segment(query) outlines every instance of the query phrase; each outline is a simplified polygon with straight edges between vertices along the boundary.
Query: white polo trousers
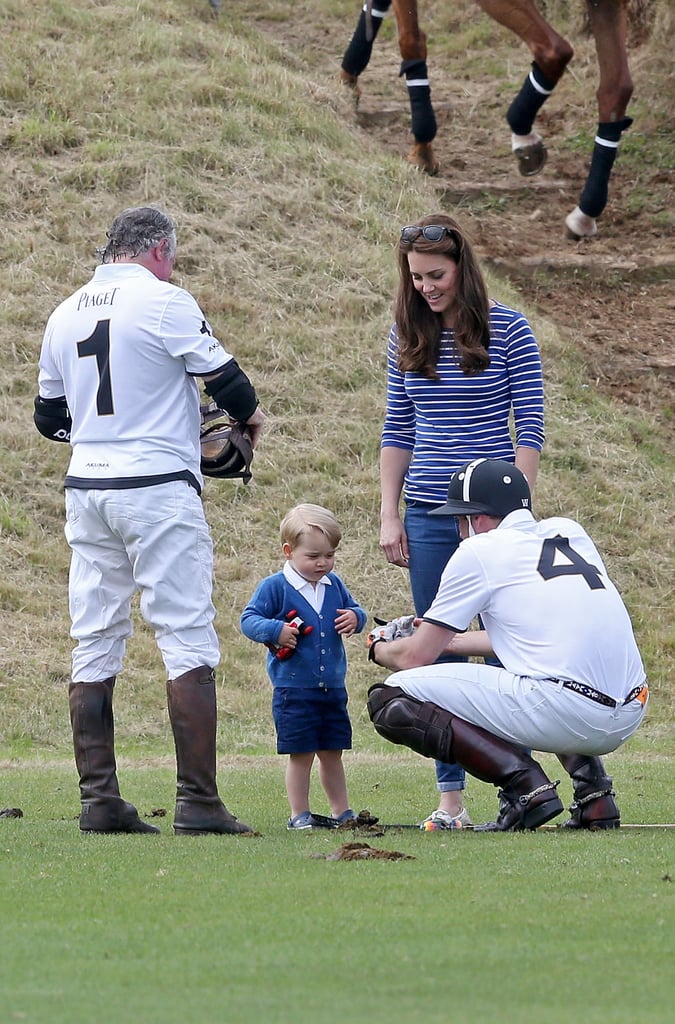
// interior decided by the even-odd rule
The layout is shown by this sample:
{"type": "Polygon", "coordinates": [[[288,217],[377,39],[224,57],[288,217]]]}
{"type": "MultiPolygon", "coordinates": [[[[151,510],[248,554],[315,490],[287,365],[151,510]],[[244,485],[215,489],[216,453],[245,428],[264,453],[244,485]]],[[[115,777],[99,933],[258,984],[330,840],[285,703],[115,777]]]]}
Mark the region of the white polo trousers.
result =
{"type": "Polygon", "coordinates": [[[169,679],[202,665],[213,667],[219,663],[219,644],[213,624],[215,609],[212,600],[213,547],[199,494],[185,481],[180,480],[139,488],[100,490],[67,488],[65,494],[66,517],[65,534],[71,549],[69,592],[72,637],[79,642],[72,655],[72,679],[85,682],[97,681],[117,674],[121,669],[128,637],[132,636],[131,599],[136,590],[140,591],[140,611],[154,633],[169,679]]]}
{"type": "Polygon", "coordinates": [[[636,700],[613,709],[600,704],[565,688],[558,682],[513,675],[502,668],[476,663],[443,663],[393,673],[385,681],[386,685],[399,687],[413,698],[434,703],[460,718],[510,742],[533,750],[565,754],[601,755],[615,750],[639,727],[647,707],[636,700]]]}

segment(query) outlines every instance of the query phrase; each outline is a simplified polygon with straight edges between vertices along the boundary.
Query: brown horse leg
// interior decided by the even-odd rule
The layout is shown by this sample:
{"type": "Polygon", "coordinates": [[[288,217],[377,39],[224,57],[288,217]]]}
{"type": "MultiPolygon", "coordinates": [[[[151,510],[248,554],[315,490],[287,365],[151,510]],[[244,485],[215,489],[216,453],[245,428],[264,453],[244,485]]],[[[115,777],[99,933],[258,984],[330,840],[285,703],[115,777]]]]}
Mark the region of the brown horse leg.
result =
{"type": "Polygon", "coordinates": [[[534,59],[547,79],[554,85],[558,82],[573,55],[573,50],[569,42],[553,29],[541,15],[531,0],[486,0],[476,0],[479,7],[494,20],[516,34],[529,47],[534,59]]]}
{"type": "Polygon", "coordinates": [[[353,103],[355,109],[358,110],[361,93],[358,76],[351,74],[343,69],[341,69],[340,76],[340,82],[350,90],[353,103]]]}
{"type": "Polygon", "coordinates": [[[531,0],[510,0],[509,4],[501,0],[476,0],[479,6],[494,20],[508,28],[527,44],[534,58],[531,70],[509,108],[506,117],[512,132],[512,147],[521,174],[527,176],[535,175],[544,167],[547,155],[542,138],[534,129],[534,122],[538,112],[560,79],[573,55],[572,46],[544,20],[531,0]]]}
{"type": "Polygon", "coordinates": [[[358,77],[366,68],[371,58],[373,45],[382,23],[384,17],[391,4],[391,0],[379,0],[377,9],[370,12],[370,32],[369,30],[367,13],[365,9],[361,10],[357,26],[343,56],[341,66],[341,81],[356,91],[358,77]]]}
{"type": "Polygon", "coordinates": [[[567,233],[573,238],[589,237],[597,233],[596,219],[606,207],[610,175],[618,150],[622,132],[630,126],[633,120],[624,116],[633,91],[633,85],[628,64],[626,45],[627,14],[625,4],[616,0],[588,0],[587,5],[596,46],[600,78],[597,94],[599,123],[588,176],[580,197],[579,204],[566,218],[567,233]]]}
{"type": "Polygon", "coordinates": [[[377,11],[371,11],[369,20],[366,10],[362,9],[355,31],[344,53],[341,65],[340,82],[350,89],[355,108],[358,108],[361,92],[358,81],[359,76],[367,66],[371,58],[373,45],[382,23],[383,18],[391,4],[391,0],[380,0],[377,11]]]}
{"type": "Polygon", "coordinates": [[[419,26],[416,0],[393,0],[393,7],[397,22],[399,49],[402,60],[400,75],[405,75],[408,90],[412,119],[412,131],[415,143],[407,156],[407,160],[431,176],[438,173],[439,166],[431,144],[437,133],[437,124],[431,101],[431,97],[426,60],[427,55],[426,36],[419,26]]]}
{"type": "Polygon", "coordinates": [[[418,143],[416,142],[409,151],[406,158],[408,162],[412,164],[430,176],[434,176],[438,174],[440,166],[431,143],[418,143]]]}
{"type": "Polygon", "coordinates": [[[587,4],[599,64],[600,80],[597,92],[599,121],[603,123],[623,120],[633,92],[633,84],[629,68],[626,45],[627,25],[627,13],[625,3],[619,0],[590,0],[587,4]]]}

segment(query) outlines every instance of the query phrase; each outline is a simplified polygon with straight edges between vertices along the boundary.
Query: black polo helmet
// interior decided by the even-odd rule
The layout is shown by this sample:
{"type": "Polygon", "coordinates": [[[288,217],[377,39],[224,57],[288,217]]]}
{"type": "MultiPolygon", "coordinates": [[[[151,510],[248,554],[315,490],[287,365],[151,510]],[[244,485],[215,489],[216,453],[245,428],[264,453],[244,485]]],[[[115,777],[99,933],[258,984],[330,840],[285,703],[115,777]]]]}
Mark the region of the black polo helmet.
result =
{"type": "Polygon", "coordinates": [[[448,501],[442,506],[433,510],[430,514],[464,516],[483,514],[501,518],[518,509],[531,510],[531,492],[526,477],[514,464],[501,460],[482,458],[469,462],[456,471],[451,478],[448,487],[448,501]]]}

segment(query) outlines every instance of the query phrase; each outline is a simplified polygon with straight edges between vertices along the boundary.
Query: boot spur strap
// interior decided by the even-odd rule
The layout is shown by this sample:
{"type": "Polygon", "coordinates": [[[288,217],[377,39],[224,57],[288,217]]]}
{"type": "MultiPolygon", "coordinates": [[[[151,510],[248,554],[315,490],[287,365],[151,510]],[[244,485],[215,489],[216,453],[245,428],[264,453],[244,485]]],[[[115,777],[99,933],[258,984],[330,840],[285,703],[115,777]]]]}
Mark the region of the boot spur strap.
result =
{"type": "Polygon", "coordinates": [[[528,794],[526,794],[519,796],[517,802],[524,807],[535,797],[544,792],[552,790],[556,791],[560,783],[560,780],[556,780],[558,781],[545,784],[539,787],[528,794]]]}
{"type": "Polygon", "coordinates": [[[571,806],[570,811],[576,810],[597,799],[607,796],[615,796],[615,792],[612,788],[594,792],[583,797],[577,798],[571,806]]]}
{"type": "Polygon", "coordinates": [[[495,825],[495,830],[506,831],[516,831],[528,828],[535,828],[563,808],[555,792],[561,781],[547,782],[526,794],[518,795],[507,790],[499,791],[498,795],[500,802],[500,812],[495,825]],[[530,807],[531,802],[541,794],[551,793],[552,795],[530,807]],[[551,813],[546,813],[553,803],[557,806],[557,810],[551,813]]]}
{"type": "Polygon", "coordinates": [[[551,790],[555,791],[560,783],[560,779],[558,781],[545,784],[527,794],[516,796],[504,790],[499,790],[497,795],[499,800],[504,802],[514,807],[518,805],[525,806],[535,797],[544,792],[551,790]]]}

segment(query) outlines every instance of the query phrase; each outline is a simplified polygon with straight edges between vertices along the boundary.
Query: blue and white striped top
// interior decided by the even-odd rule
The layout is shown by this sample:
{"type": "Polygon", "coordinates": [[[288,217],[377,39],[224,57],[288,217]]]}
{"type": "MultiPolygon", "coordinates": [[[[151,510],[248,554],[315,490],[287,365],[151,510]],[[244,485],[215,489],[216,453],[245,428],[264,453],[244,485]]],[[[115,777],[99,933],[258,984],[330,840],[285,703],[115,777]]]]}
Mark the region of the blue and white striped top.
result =
{"type": "Polygon", "coordinates": [[[485,457],[514,461],[516,445],[542,450],[544,439],[543,385],[541,356],[530,325],[522,314],[496,302],[490,309],[491,333],[489,368],[476,376],[466,376],[459,367],[451,329],[443,330],[437,369],[441,380],[431,380],[411,371],[401,375],[397,361],[398,336],[395,323],[390,331],[387,354],[387,397],[381,447],[392,446],[412,451],[412,459],[404,482],[404,497],[408,500],[439,504],[446,500],[449,480],[455,469],[476,458],[485,457]],[[515,445],[511,435],[509,421],[511,409],[515,428],[515,445]]]}

